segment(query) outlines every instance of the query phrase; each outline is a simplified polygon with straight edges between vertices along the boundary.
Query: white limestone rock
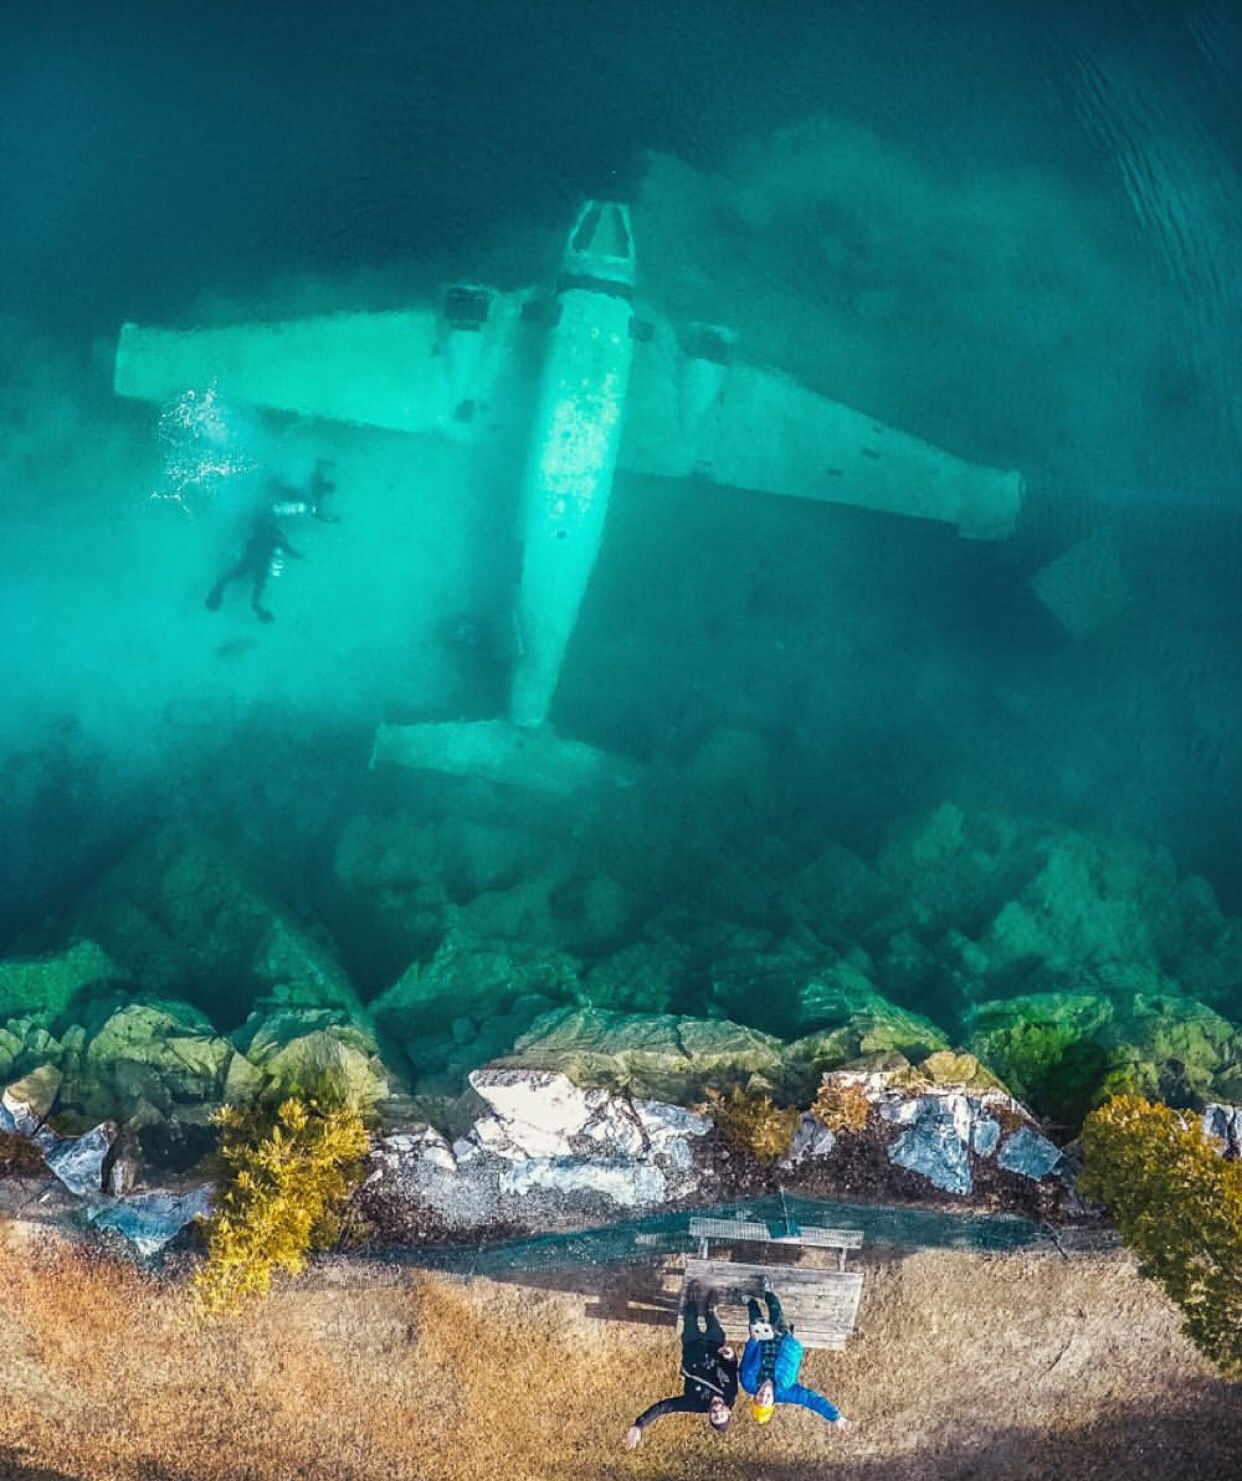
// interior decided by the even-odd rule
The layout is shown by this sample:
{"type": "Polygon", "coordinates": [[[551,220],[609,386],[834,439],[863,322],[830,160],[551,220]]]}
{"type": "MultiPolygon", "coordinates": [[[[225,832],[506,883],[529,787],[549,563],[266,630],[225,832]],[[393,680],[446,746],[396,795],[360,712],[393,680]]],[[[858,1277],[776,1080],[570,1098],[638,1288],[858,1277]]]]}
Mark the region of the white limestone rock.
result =
{"type": "Polygon", "coordinates": [[[499,1186],[503,1194],[522,1196],[535,1190],[567,1196],[588,1194],[604,1198],[620,1207],[631,1208],[661,1203],[667,1192],[666,1176],[657,1165],[623,1159],[535,1158],[512,1163],[501,1172],[499,1186]]]}

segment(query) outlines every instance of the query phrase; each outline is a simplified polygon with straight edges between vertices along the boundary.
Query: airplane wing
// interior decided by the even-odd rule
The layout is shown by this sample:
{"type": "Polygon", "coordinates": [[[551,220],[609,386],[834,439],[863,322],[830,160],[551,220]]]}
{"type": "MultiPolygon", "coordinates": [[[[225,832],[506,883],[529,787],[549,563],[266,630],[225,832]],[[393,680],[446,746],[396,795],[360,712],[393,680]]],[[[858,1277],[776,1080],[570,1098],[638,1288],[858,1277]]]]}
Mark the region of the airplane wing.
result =
{"type": "Polygon", "coordinates": [[[407,432],[420,432],[447,424],[465,435],[480,429],[527,342],[527,293],[500,293],[467,285],[448,290],[444,309],[343,313],[287,321],[180,330],[124,324],[117,347],[113,388],[119,394],[157,403],[193,387],[215,386],[223,397],[272,409],[407,432]]]}
{"type": "Polygon", "coordinates": [[[817,393],[783,373],[734,362],[731,335],[710,325],[693,325],[680,341],[670,325],[656,320],[634,357],[619,464],[625,470],[674,477],[698,476],[721,485],[851,505],[952,523],[964,537],[999,539],[1011,533],[1022,497],[1019,473],[975,465],[817,393]]]}

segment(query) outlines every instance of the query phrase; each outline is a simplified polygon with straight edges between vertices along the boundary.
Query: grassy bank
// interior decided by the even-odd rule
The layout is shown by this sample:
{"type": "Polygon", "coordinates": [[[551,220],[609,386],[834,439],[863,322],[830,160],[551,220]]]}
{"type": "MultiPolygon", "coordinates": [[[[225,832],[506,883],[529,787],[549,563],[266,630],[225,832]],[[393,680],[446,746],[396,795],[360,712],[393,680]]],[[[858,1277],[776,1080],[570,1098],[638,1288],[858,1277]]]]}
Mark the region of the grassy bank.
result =
{"type": "Polygon", "coordinates": [[[434,1481],[698,1478],[798,1481],[819,1475],[879,1478],[1195,1477],[1199,1481],[1235,1474],[1231,1447],[1242,1423],[1242,1388],[1219,1380],[1179,1333],[1177,1315],[1122,1256],[982,1255],[938,1251],[868,1268],[858,1332],[844,1354],[810,1354],[804,1374],[857,1422],[842,1438],[809,1414],[784,1412],[764,1431],[740,1414],[727,1440],[685,1416],[662,1421],[632,1456],[619,1443],[631,1416],[676,1385],[677,1355],[671,1327],[599,1319],[619,1307],[642,1272],[611,1272],[602,1306],[583,1273],[540,1289],[480,1280],[470,1284],[337,1263],[320,1269],[234,1322],[195,1324],[178,1289],[107,1260],[88,1257],[55,1235],[11,1222],[0,1226],[0,1476],[27,1481],[434,1481]]]}

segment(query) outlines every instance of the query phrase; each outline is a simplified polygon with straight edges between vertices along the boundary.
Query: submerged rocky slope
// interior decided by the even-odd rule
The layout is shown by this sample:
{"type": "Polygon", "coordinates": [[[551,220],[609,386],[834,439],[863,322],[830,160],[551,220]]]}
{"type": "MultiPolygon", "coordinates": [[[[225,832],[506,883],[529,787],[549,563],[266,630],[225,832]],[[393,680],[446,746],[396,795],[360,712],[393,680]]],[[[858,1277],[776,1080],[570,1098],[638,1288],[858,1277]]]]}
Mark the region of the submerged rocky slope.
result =
{"type": "MultiPolygon", "coordinates": [[[[699,1197],[766,1175],[740,1166],[695,1108],[708,1090],[740,1086],[804,1110],[828,1073],[866,1092],[866,1125],[835,1130],[803,1118],[795,1159],[769,1175],[828,1189],[936,1194],[1030,1207],[1023,1180],[1047,1179],[1089,1105],[1112,1089],[1130,1089],[1200,1109],[1242,1101],[1242,1039],[1235,1025],[1242,972],[1242,924],[1222,914],[1206,881],[1184,877],[1158,848],[945,805],[893,828],[868,861],[835,844],[798,856],[788,842],[761,835],[734,849],[709,836],[718,809],[670,807],[661,827],[652,795],[617,794],[567,819],[467,786],[447,798],[413,789],[342,820],[313,887],[313,912],[279,903],[259,874],[187,823],[154,830],[99,878],[62,924],[60,951],[0,964],[0,1083],[38,1081],[30,1115],[65,1142],[105,1124],[96,1172],[114,1196],[195,1167],[212,1146],[212,1107],[292,1091],[336,1093],[374,1113],[381,1132],[376,1169],[405,1188],[426,1182],[428,1226],[514,1223],[514,1197],[578,1194],[622,1205],[699,1197]],[[545,1101],[569,1119],[537,1133],[545,1101]]],[[[710,802],[731,775],[717,754],[698,794],[710,802]]]]}

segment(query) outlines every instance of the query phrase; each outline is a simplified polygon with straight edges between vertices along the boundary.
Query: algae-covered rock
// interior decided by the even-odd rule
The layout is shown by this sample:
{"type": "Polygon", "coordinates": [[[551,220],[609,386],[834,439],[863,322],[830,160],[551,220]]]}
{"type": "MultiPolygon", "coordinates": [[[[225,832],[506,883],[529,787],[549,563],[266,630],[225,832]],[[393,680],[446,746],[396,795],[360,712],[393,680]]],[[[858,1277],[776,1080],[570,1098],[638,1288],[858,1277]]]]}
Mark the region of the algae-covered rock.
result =
{"type": "Polygon", "coordinates": [[[943,1086],[961,1086],[970,1090],[1005,1089],[995,1075],[982,1066],[974,1055],[943,1050],[931,1054],[919,1064],[920,1071],[930,1079],[933,1084],[943,1086]]]}
{"type": "MultiPolygon", "coordinates": [[[[389,1075],[379,1056],[377,1043],[369,1030],[340,1010],[284,1009],[268,1015],[253,1015],[236,1035],[237,1046],[263,1078],[259,1094],[275,1098],[284,1095],[303,1095],[365,1109],[388,1097],[389,1075]]],[[[238,1068],[230,1067],[235,1080],[241,1078],[238,1068]]],[[[246,1085],[247,1093],[253,1093],[251,1080],[246,1085]]]]}
{"type": "Polygon", "coordinates": [[[844,963],[812,980],[802,991],[803,1020],[822,1025],[789,1046],[788,1059],[818,1070],[834,1068],[867,1055],[894,1052],[916,1063],[949,1046],[946,1036],[928,1018],[901,1008],[876,991],[867,979],[844,963]]]}
{"type": "Polygon", "coordinates": [[[167,1115],[177,1107],[218,1100],[233,1046],[216,1034],[207,1016],[187,1003],[162,999],[142,999],[116,1005],[89,1034],[79,1066],[68,1075],[61,1099],[90,1116],[129,1116],[145,1101],[167,1115]]]}
{"type": "Polygon", "coordinates": [[[1122,987],[1107,991],[1036,994],[981,1004],[967,1016],[968,1047],[1019,1096],[1053,1119],[1074,1125],[1106,1094],[1124,1091],[1156,1097],[1177,1105],[1201,1106],[1213,1099],[1226,1099],[1242,1064],[1242,1036],[1227,1020],[1191,998],[1171,993],[1143,993],[1122,987]]]}
{"type": "Polygon", "coordinates": [[[777,1038],[726,1020],[706,1020],[670,1015],[626,1015],[591,1009],[565,1009],[538,1020],[501,1063],[505,1067],[557,1070],[576,1084],[602,1086],[682,1104],[697,1100],[706,1086],[745,1082],[754,1074],[778,1079],[782,1071],[783,1049],[777,1038]]]}
{"type": "Polygon", "coordinates": [[[349,982],[329,946],[291,920],[246,873],[206,836],[191,828],[171,827],[148,835],[95,887],[77,915],[78,927],[100,943],[148,993],[184,997],[210,1011],[219,1022],[240,1021],[259,997],[278,991],[294,991],[303,1001],[355,1009],[359,1006],[349,982]]]}
{"type": "Polygon", "coordinates": [[[43,1015],[51,1022],[63,1015],[74,1001],[92,990],[120,980],[124,974],[101,947],[91,940],[80,940],[62,952],[44,958],[0,962],[0,1020],[36,1014],[43,1015]]]}

